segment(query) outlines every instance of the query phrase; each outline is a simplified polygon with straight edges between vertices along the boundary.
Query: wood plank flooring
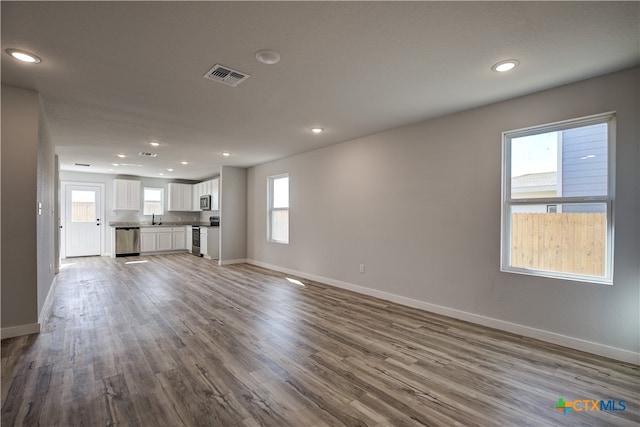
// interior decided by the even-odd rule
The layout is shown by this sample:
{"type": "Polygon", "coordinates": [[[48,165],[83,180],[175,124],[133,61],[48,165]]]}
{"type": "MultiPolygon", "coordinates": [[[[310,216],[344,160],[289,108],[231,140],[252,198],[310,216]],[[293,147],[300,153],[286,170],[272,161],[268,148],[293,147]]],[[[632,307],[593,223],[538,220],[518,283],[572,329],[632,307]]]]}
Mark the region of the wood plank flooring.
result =
{"type": "Polygon", "coordinates": [[[247,265],[220,266],[185,253],[143,257],[66,259],[54,289],[51,312],[39,335],[2,340],[2,426],[417,426],[509,426],[640,425],[640,367],[509,334],[300,279],[305,286],[290,283],[283,274],[247,265]],[[626,411],[571,411],[565,415],[554,407],[561,396],[566,402],[578,399],[625,401],[626,411]]]}

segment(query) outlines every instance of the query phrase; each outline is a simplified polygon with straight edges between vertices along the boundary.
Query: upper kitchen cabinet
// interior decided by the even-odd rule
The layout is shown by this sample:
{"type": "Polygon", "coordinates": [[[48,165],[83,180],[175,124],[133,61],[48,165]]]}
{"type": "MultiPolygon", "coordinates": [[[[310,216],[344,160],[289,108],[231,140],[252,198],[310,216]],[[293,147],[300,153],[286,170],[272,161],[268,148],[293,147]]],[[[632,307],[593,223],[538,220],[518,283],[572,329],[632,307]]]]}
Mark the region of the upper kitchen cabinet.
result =
{"type": "Polygon", "coordinates": [[[140,210],[140,200],[141,182],[136,180],[114,179],[114,201],[113,210],[133,210],[137,211],[140,210]]]}
{"type": "Polygon", "coordinates": [[[200,196],[204,194],[203,191],[203,183],[198,183],[193,185],[193,204],[194,210],[198,211],[202,210],[200,208],[200,196]]]}
{"type": "Polygon", "coordinates": [[[219,210],[219,178],[216,178],[208,182],[207,180],[209,193],[205,194],[211,194],[211,210],[219,210]]]}
{"type": "Polygon", "coordinates": [[[168,183],[168,211],[192,211],[197,210],[198,205],[194,205],[194,185],[189,184],[168,183]]]}
{"type": "Polygon", "coordinates": [[[200,202],[200,196],[211,195],[211,205],[210,210],[219,210],[219,178],[215,178],[215,179],[195,184],[193,187],[193,202],[196,210],[199,210],[200,202]]]}

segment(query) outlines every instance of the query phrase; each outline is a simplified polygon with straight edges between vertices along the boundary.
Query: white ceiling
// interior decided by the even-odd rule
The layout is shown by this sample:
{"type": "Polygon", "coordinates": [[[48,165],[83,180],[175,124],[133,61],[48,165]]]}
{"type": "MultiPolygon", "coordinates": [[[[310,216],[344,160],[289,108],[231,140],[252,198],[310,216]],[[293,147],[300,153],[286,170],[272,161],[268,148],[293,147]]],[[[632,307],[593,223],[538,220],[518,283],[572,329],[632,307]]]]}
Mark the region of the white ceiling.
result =
{"type": "Polygon", "coordinates": [[[44,111],[63,169],[148,176],[199,179],[217,174],[221,165],[250,166],[425,119],[502,100],[640,64],[640,3],[632,2],[148,2],[2,2],[2,83],[40,91],[44,111]],[[235,89],[202,77],[216,62],[252,76],[235,89]],[[20,48],[41,56],[42,64],[20,64],[3,52],[8,48],[20,48]],[[259,49],[276,49],[283,59],[276,65],[262,65],[253,56],[259,49]],[[509,74],[491,72],[492,64],[513,57],[522,64],[509,74]],[[155,160],[136,156],[140,150],[159,153],[155,160]],[[313,125],[327,129],[319,136],[309,132],[313,125]],[[74,167],[74,162],[90,163],[92,167],[74,167]],[[122,162],[143,166],[110,166],[122,162]],[[231,151],[232,157],[222,158],[222,151],[231,151]],[[157,149],[148,145],[151,140],[161,144],[157,149]]]}

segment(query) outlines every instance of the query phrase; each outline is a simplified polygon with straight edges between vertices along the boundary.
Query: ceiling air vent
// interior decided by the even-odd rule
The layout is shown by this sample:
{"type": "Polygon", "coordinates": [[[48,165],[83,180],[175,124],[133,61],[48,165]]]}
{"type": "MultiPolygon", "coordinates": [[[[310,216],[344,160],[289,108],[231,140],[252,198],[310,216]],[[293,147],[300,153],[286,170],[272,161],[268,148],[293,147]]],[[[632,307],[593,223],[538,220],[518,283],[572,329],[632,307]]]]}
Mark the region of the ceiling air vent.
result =
{"type": "Polygon", "coordinates": [[[148,157],[153,158],[157,157],[158,154],[157,153],[145,152],[139,152],[138,155],[144,157],[148,157]]]}
{"type": "Polygon", "coordinates": [[[78,162],[74,163],[75,166],[86,167],[90,167],[91,165],[92,164],[83,163],[79,163],[78,162]]]}
{"type": "Polygon", "coordinates": [[[225,84],[234,87],[238,85],[249,77],[249,75],[218,64],[217,64],[204,75],[205,78],[225,84]]]}

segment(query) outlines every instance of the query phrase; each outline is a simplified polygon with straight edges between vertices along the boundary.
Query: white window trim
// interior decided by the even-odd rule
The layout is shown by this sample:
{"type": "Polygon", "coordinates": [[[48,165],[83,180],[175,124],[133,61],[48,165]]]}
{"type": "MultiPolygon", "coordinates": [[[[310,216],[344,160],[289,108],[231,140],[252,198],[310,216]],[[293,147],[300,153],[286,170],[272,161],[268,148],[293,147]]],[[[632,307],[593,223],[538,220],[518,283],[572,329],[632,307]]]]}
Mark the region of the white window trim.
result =
{"type": "MultiPolygon", "coordinates": [[[[280,178],[290,177],[288,173],[281,173],[281,174],[269,176],[267,180],[267,241],[269,242],[288,245],[290,239],[285,241],[281,240],[274,239],[272,236],[272,222],[271,220],[273,212],[282,211],[290,211],[290,206],[287,208],[273,208],[273,182],[280,178]]],[[[288,232],[290,226],[290,216],[287,222],[287,226],[288,232]]],[[[287,234],[289,237],[289,232],[287,234]]]]}
{"type": "Polygon", "coordinates": [[[591,116],[521,129],[503,132],[502,137],[503,144],[502,159],[501,260],[501,267],[500,271],[519,274],[609,285],[613,285],[614,244],[615,155],[616,117],[615,112],[609,112],[591,116]],[[531,199],[511,199],[511,140],[515,138],[597,124],[608,123],[608,183],[608,196],[539,198],[531,199]],[[565,204],[568,203],[578,204],[605,203],[607,218],[606,243],[607,243],[605,277],[551,271],[529,269],[510,266],[511,244],[511,231],[510,208],[515,205],[542,204],[565,204]]]}
{"type": "Polygon", "coordinates": [[[145,214],[144,212],[146,199],[145,196],[145,190],[161,190],[161,202],[162,212],[155,215],[164,215],[166,211],[165,204],[165,189],[162,187],[143,187],[142,196],[142,210],[143,216],[150,216],[154,214],[145,214]]]}

